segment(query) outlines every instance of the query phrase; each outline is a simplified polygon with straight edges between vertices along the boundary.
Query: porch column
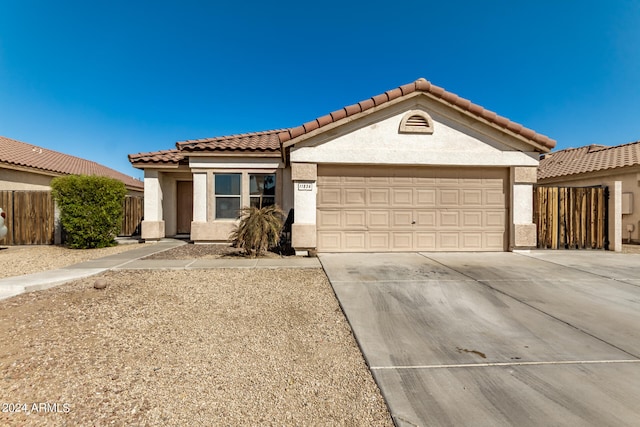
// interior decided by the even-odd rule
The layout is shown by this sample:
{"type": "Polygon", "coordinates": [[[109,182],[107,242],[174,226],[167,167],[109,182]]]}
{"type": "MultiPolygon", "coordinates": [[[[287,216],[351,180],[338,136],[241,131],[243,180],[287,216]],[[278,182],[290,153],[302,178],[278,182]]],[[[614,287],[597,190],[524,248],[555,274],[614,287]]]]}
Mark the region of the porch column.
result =
{"type": "Polygon", "coordinates": [[[292,163],[291,168],[291,176],[294,186],[294,222],[292,225],[292,246],[296,250],[296,254],[302,254],[306,251],[316,248],[316,198],[317,164],[305,163],[292,163]]]}
{"type": "Polygon", "coordinates": [[[195,243],[202,243],[212,241],[211,229],[213,228],[213,223],[209,221],[213,218],[210,218],[212,209],[209,209],[210,202],[207,189],[212,188],[209,182],[211,178],[211,174],[206,171],[193,171],[193,219],[191,225],[191,240],[195,243]]]}
{"type": "Polygon", "coordinates": [[[537,182],[537,167],[513,167],[511,170],[512,196],[511,205],[512,218],[510,230],[510,250],[524,250],[537,247],[537,230],[536,226],[533,222],[533,184],[537,182]]]}
{"type": "Polygon", "coordinates": [[[165,237],[165,226],[162,203],[163,201],[163,195],[161,181],[161,172],[151,169],[145,169],[144,174],[144,219],[141,225],[141,237],[145,240],[159,240],[165,237]]]}
{"type": "Polygon", "coordinates": [[[622,181],[614,181],[614,185],[609,187],[609,222],[608,226],[609,242],[609,250],[618,252],[622,251],[622,181]]]}
{"type": "Polygon", "coordinates": [[[207,172],[193,172],[193,222],[207,222],[207,172]]]}

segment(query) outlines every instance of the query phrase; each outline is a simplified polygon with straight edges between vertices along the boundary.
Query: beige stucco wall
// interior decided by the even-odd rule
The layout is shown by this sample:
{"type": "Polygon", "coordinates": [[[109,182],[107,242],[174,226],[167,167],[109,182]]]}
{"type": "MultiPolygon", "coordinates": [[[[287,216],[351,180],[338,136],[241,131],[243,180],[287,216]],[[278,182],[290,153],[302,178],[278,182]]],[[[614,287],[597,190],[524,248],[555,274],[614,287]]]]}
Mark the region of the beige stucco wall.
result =
{"type": "Polygon", "coordinates": [[[286,215],[293,206],[293,201],[290,169],[286,168],[280,158],[269,157],[265,158],[255,157],[228,157],[198,156],[189,158],[189,165],[194,181],[194,220],[191,225],[191,238],[195,243],[214,242],[225,242],[236,224],[237,220],[215,219],[215,199],[214,195],[215,181],[215,173],[242,173],[242,191],[241,206],[248,206],[250,200],[248,175],[254,173],[276,173],[276,202],[283,210],[286,215]]]}
{"type": "Polygon", "coordinates": [[[154,169],[146,169],[144,172],[144,191],[145,195],[144,202],[144,218],[141,225],[141,237],[146,240],[157,240],[165,237],[165,227],[163,207],[163,199],[162,172],[154,169]]]}
{"type": "Polygon", "coordinates": [[[294,208],[293,191],[293,182],[291,176],[291,167],[286,167],[288,168],[281,169],[281,173],[282,179],[281,178],[282,190],[282,208],[286,216],[290,210],[294,208]]]}
{"type": "Polygon", "coordinates": [[[35,191],[50,190],[50,183],[53,177],[51,176],[9,169],[0,168],[0,191],[12,190],[19,191],[35,191]]]}
{"type": "Polygon", "coordinates": [[[409,100],[361,118],[334,130],[316,135],[291,147],[290,157],[293,168],[293,187],[296,223],[305,227],[305,237],[294,237],[294,241],[307,246],[316,241],[310,238],[310,225],[315,226],[316,201],[315,180],[308,177],[315,164],[369,164],[374,165],[492,167],[507,167],[511,168],[508,199],[510,203],[509,249],[527,249],[536,245],[535,227],[532,222],[532,193],[538,162],[538,153],[518,139],[498,131],[461,113],[423,97],[409,100]],[[427,111],[433,122],[433,134],[409,134],[399,132],[400,123],[409,110],[427,111]],[[298,183],[308,183],[312,185],[311,190],[304,186],[304,191],[299,190],[298,183]],[[307,168],[296,165],[309,164],[307,168]]]}
{"type": "MultiPolygon", "coordinates": [[[[545,185],[583,186],[606,185],[609,189],[609,237],[611,244],[615,246],[614,238],[617,233],[625,243],[629,237],[627,230],[627,225],[632,225],[634,229],[631,233],[631,239],[640,242],[640,167],[633,167],[631,168],[621,168],[617,170],[611,170],[589,174],[582,174],[576,176],[552,179],[540,180],[538,184],[545,185]],[[633,201],[632,205],[633,213],[621,215],[618,219],[618,229],[616,229],[616,221],[612,216],[614,212],[615,203],[616,203],[614,190],[616,181],[621,182],[621,193],[632,193],[633,201]]],[[[613,246],[611,249],[617,249],[613,246]]]]}
{"type": "Polygon", "coordinates": [[[493,129],[456,112],[445,109],[438,103],[431,102],[427,99],[417,98],[369,115],[345,125],[333,131],[317,135],[291,148],[291,162],[313,163],[389,164],[412,165],[508,166],[538,166],[538,154],[526,150],[518,140],[503,134],[496,133],[493,129]],[[433,119],[433,134],[407,134],[398,132],[402,117],[411,109],[426,111],[433,119]]]}
{"type": "Polygon", "coordinates": [[[169,236],[174,236],[177,232],[177,181],[188,181],[192,180],[192,174],[187,170],[169,170],[147,169],[145,172],[145,181],[144,220],[142,223],[142,239],[154,240],[169,236]]]}

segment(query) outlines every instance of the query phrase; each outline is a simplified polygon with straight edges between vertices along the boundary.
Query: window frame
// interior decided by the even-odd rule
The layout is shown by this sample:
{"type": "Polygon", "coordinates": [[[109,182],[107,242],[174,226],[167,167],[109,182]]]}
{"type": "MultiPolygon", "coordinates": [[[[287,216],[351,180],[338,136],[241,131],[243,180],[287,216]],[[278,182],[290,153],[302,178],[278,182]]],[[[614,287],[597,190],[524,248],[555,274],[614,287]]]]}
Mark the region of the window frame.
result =
{"type": "Polygon", "coordinates": [[[215,171],[213,174],[213,206],[214,220],[221,220],[232,221],[237,219],[240,213],[242,206],[243,172],[221,171],[215,171]],[[239,176],[239,183],[238,194],[235,194],[217,193],[217,177],[224,175],[239,176]],[[234,217],[219,216],[218,207],[218,200],[224,198],[238,198],[238,209],[234,217]]]}
{"type": "Polygon", "coordinates": [[[257,198],[260,201],[256,207],[260,208],[268,206],[276,205],[276,201],[277,183],[278,181],[276,172],[271,173],[267,172],[258,172],[248,172],[249,190],[249,206],[253,206],[253,200],[257,198]],[[253,194],[255,193],[251,190],[252,176],[259,176],[263,177],[263,185],[262,192],[258,194],[253,194]],[[265,191],[267,189],[264,178],[268,176],[273,176],[273,194],[266,194],[265,191]],[[273,199],[272,203],[265,205],[262,203],[265,198],[273,199]]]}
{"type": "Polygon", "coordinates": [[[268,194],[268,197],[272,197],[276,206],[282,196],[279,182],[282,178],[281,168],[247,168],[216,168],[208,169],[209,176],[208,205],[209,212],[207,221],[220,221],[224,222],[231,221],[237,221],[239,217],[230,218],[218,217],[217,213],[217,205],[216,201],[218,197],[239,197],[240,201],[240,210],[244,207],[251,206],[251,198],[250,179],[251,175],[273,175],[275,179],[274,192],[273,196],[268,194]],[[216,178],[219,175],[241,175],[240,186],[240,195],[232,195],[216,194],[215,190],[216,178]]]}

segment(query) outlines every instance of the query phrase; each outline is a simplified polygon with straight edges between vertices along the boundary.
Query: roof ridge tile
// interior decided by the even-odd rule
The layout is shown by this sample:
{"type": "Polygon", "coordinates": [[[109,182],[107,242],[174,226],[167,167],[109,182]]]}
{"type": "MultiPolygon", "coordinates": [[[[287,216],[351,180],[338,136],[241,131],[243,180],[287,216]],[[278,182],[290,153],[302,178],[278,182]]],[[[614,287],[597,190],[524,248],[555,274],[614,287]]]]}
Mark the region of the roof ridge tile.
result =
{"type": "MultiPolygon", "coordinates": [[[[527,139],[548,149],[555,147],[556,141],[499,115],[455,94],[435,85],[423,78],[419,78],[415,81],[398,87],[351,105],[344,107],[329,114],[335,123],[348,117],[381,105],[387,102],[401,98],[417,91],[426,93],[451,105],[485,120],[491,124],[527,139]],[[346,115],[340,114],[343,109],[346,115]]],[[[278,134],[279,139],[282,144],[319,128],[305,125],[284,130],[278,134]],[[300,134],[300,128],[309,129],[300,134]]],[[[324,119],[319,127],[326,126],[330,124],[324,119]]]]}

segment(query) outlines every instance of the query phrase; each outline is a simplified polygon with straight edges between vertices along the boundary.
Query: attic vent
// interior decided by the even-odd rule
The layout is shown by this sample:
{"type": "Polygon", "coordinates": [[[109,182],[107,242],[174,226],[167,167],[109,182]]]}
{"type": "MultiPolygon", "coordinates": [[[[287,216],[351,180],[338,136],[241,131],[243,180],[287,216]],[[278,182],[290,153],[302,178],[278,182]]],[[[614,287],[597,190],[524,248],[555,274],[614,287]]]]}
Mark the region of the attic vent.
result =
{"type": "Polygon", "coordinates": [[[431,117],[426,113],[422,111],[409,111],[402,119],[400,124],[399,133],[410,133],[433,134],[433,123],[431,117]]]}

